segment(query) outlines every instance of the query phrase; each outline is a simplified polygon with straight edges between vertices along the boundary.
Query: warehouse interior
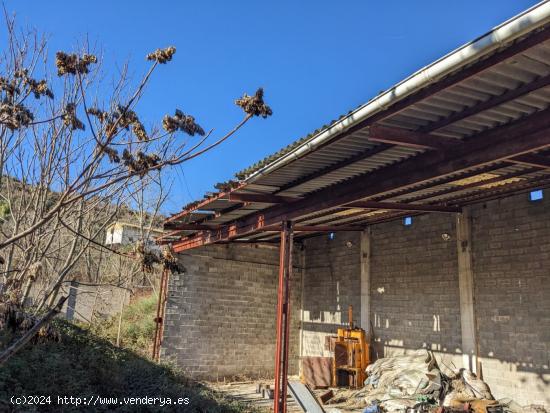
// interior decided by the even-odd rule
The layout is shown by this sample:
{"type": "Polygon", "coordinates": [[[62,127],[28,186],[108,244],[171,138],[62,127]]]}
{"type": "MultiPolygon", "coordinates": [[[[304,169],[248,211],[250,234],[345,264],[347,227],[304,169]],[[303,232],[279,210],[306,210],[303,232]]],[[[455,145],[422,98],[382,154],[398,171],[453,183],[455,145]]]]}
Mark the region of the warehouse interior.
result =
{"type": "Polygon", "coordinates": [[[162,358],[172,359],[193,377],[209,379],[244,376],[275,377],[275,404],[286,400],[286,377],[303,371],[304,361],[331,357],[326,337],[348,323],[350,305],[353,310],[353,322],[370,334],[372,360],[422,349],[432,350],[442,365],[472,370],[488,384],[496,398],[510,397],[519,403],[550,405],[550,182],[550,4],[544,1],[424,68],[367,103],[236,175],[238,180],[221,184],[220,191],[190,204],[166,220],[162,242],[169,244],[185,270],[167,279],[161,351],[162,358]]]}

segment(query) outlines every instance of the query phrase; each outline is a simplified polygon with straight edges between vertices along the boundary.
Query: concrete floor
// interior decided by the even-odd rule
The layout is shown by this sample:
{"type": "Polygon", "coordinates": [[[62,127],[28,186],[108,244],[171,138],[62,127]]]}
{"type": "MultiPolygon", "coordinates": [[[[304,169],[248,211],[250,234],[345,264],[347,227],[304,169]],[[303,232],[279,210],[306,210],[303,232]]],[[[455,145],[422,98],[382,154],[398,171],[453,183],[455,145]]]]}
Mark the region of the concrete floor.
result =
{"type": "MultiPolygon", "coordinates": [[[[248,405],[254,406],[266,412],[273,412],[273,400],[262,398],[261,394],[255,393],[259,383],[269,384],[273,389],[273,382],[269,382],[265,380],[259,380],[257,381],[252,381],[228,383],[206,383],[207,386],[229,397],[242,402],[248,405]]],[[[327,413],[337,412],[344,413],[360,413],[363,409],[356,409],[348,410],[338,406],[332,407],[328,405],[323,406],[327,413]]],[[[289,395],[287,409],[287,413],[302,413],[301,409],[293,398],[289,395]]],[[[314,392],[321,394],[327,390],[319,390],[314,392]]],[[[346,392],[342,388],[337,394],[341,391],[346,392]]]]}
{"type": "MultiPolygon", "coordinates": [[[[242,402],[259,408],[263,411],[268,412],[272,411],[273,405],[273,399],[264,399],[261,394],[255,392],[259,383],[264,383],[269,384],[273,389],[274,383],[263,380],[259,381],[253,381],[230,383],[206,383],[209,387],[229,397],[242,402]]],[[[288,413],[297,413],[302,411],[290,395],[288,402],[288,413]]]]}

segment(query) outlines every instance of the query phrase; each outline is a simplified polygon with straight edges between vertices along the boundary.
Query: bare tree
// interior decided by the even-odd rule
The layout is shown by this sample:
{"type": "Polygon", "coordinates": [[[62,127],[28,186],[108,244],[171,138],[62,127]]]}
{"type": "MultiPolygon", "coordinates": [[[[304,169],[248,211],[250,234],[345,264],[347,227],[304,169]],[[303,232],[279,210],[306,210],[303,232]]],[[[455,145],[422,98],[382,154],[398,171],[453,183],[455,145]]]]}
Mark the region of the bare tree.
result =
{"type": "Polygon", "coordinates": [[[146,56],[151,65],[139,81],[131,82],[125,65],[113,86],[103,80],[100,58],[85,43],[76,53],[56,52],[55,66],[48,62],[47,42],[33,31],[17,31],[14,19],[5,14],[8,44],[0,55],[0,270],[2,277],[0,292],[7,299],[24,301],[33,282],[45,273],[49,274],[39,308],[53,304],[61,285],[78,264],[92,259],[91,249],[101,248],[98,242],[107,224],[113,220],[125,205],[137,205],[143,239],[147,239],[152,222],[166,195],[162,190],[155,205],[144,205],[144,196],[151,183],[160,182],[169,169],[205,153],[228,139],[254,116],[269,117],[272,110],[263,102],[263,90],[259,89],[253,96],[245,95],[234,102],[244,110],[244,117],[228,132],[214,139],[212,130],[207,131],[198,124],[194,117],[176,109],[173,115],[166,115],[158,126],[143,124],[136,111],[150,80],[159,67],[170,62],[176,53],[175,47],[159,49],[146,56]]]}

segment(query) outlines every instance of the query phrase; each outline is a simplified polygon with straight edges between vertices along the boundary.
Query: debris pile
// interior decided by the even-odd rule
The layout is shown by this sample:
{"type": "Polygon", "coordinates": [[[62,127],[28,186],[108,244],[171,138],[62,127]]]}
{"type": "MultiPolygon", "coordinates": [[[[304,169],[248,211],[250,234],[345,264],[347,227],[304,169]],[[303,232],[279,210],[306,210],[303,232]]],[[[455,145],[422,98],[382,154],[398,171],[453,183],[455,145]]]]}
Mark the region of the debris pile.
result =
{"type": "Polygon", "coordinates": [[[381,358],[366,368],[367,377],[364,387],[358,390],[338,390],[328,404],[342,409],[372,413],[392,412],[415,413],[526,413],[529,409],[522,408],[511,401],[495,400],[488,385],[469,370],[463,369],[450,375],[441,371],[433,354],[426,350],[419,350],[411,354],[381,358]]]}
{"type": "Polygon", "coordinates": [[[382,358],[367,367],[367,378],[364,389],[366,405],[379,404],[387,411],[403,410],[416,404],[420,401],[431,399],[435,400],[439,399],[440,392],[443,387],[442,382],[442,375],[432,354],[425,350],[419,350],[409,355],[382,358]]]}
{"type": "Polygon", "coordinates": [[[448,407],[453,407],[459,404],[479,399],[486,400],[494,400],[488,385],[482,380],[478,378],[475,374],[470,371],[462,368],[455,376],[447,380],[449,391],[445,393],[442,403],[443,406],[448,407]]]}

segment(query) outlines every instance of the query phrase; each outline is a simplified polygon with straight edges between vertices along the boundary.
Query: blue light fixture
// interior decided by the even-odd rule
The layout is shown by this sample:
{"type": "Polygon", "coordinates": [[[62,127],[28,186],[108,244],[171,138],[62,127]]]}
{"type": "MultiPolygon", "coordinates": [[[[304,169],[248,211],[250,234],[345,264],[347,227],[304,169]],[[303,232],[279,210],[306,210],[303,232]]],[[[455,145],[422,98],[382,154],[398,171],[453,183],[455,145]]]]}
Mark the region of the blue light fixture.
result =
{"type": "Polygon", "coordinates": [[[403,221],[403,225],[405,226],[409,226],[412,225],[412,217],[410,216],[406,216],[408,217],[404,217],[403,221]]]}
{"type": "Polygon", "coordinates": [[[537,201],[542,200],[544,196],[543,191],[544,190],[535,190],[530,192],[529,197],[530,201],[537,201]]]}
{"type": "Polygon", "coordinates": [[[332,233],[329,233],[329,239],[332,240],[333,240],[335,236],[334,232],[330,232],[332,233]]]}

